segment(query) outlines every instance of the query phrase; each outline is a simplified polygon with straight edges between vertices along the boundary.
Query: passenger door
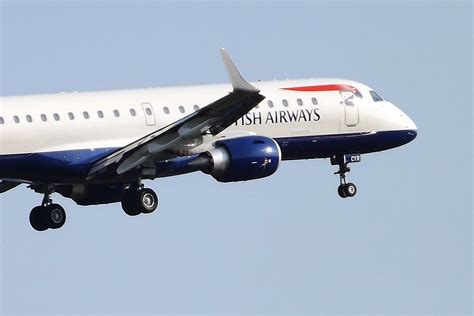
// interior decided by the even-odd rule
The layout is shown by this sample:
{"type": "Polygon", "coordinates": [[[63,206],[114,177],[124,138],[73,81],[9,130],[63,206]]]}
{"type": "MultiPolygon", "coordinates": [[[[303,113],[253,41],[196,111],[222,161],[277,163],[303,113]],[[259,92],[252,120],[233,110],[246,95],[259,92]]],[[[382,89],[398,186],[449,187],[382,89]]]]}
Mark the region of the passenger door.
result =
{"type": "Polygon", "coordinates": [[[146,125],[150,126],[154,126],[156,123],[156,121],[153,108],[150,103],[142,103],[141,105],[144,112],[145,117],[146,121],[146,125]]]}
{"type": "Polygon", "coordinates": [[[341,96],[342,98],[342,102],[344,106],[345,116],[345,125],[348,127],[352,127],[356,126],[359,122],[359,111],[357,99],[352,91],[340,91],[341,96]]]}

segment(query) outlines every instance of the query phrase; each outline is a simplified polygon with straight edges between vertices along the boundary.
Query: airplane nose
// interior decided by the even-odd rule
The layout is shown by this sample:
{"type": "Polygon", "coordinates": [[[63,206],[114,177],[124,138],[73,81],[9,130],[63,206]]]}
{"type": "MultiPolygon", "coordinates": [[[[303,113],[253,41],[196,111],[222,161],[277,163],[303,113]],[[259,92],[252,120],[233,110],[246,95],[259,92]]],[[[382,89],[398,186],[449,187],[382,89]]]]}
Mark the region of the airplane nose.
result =
{"type": "Polygon", "coordinates": [[[403,115],[403,116],[405,127],[406,131],[407,129],[407,134],[408,142],[410,142],[416,138],[417,134],[417,127],[413,120],[407,115],[403,115]]]}
{"type": "Polygon", "coordinates": [[[379,109],[378,115],[381,115],[380,119],[385,125],[390,127],[394,132],[393,134],[397,136],[393,140],[389,148],[392,148],[404,145],[412,141],[416,138],[418,133],[417,126],[409,116],[405,114],[402,110],[391,103],[387,102],[384,106],[379,109]]]}
{"type": "Polygon", "coordinates": [[[403,115],[405,116],[404,120],[405,119],[406,128],[409,129],[416,131],[417,129],[417,127],[413,120],[407,115],[403,115]]]}
{"type": "Polygon", "coordinates": [[[410,142],[414,140],[416,138],[417,134],[417,130],[415,128],[414,130],[410,130],[407,132],[408,136],[408,140],[409,138],[408,142],[410,142]]]}

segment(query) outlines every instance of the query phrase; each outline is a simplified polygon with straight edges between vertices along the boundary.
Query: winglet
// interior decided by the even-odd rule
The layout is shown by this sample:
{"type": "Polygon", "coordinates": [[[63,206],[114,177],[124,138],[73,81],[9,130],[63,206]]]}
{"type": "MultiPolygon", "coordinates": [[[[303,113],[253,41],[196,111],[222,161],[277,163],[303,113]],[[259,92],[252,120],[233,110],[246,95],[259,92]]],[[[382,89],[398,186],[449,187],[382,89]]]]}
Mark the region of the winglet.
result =
{"type": "Polygon", "coordinates": [[[242,76],[232,61],[230,57],[223,47],[221,49],[221,54],[231,82],[234,91],[241,91],[254,92],[258,93],[260,90],[255,87],[246,81],[242,76]]]}

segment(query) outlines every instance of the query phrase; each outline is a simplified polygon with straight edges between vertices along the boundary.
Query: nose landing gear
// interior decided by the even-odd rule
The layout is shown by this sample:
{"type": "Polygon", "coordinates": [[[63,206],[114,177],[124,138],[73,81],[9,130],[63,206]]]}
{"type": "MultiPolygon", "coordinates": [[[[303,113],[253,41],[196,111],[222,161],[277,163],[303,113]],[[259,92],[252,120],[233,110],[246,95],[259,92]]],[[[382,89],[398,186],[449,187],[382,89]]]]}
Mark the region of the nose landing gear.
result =
{"type": "Polygon", "coordinates": [[[348,154],[350,155],[337,156],[331,157],[331,165],[339,165],[339,170],[333,174],[338,174],[340,178],[340,184],[337,190],[340,197],[343,198],[351,197],[355,196],[357,192],[357,188],[355,184],[350,182],[347,182],[346,175],[347,172],[350,172],[350,168],[348,167],[348,163],[360,162],[360,154],[348,154]]]}
{"type": "Polygon", "coordinates": [[[30,223],[33,228],[38,231],[43,231],[49,229],[47,228],[56,229],[61,228],[64,224],[66,220],[66,213],[64,209],[61,205],[52,203],[52,201],[49,194],[45,194],[41,205],[33,208],[30,213],[29,217],[30,223]]]}

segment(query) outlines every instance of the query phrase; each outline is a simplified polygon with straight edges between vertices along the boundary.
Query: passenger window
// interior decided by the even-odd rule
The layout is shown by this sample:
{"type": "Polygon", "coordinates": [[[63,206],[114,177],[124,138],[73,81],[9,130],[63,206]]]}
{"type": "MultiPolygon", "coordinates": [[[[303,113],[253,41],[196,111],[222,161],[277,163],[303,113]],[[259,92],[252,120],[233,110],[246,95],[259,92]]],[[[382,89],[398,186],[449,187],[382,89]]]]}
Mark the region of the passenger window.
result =
{"type": "Polygon", "coordinates": [[[288,101],[285,99],[283,99],[282,102],[283,106],[288,107],[288,101]]]}
{"type": "MultiPolygon", "coordinates": [[[[136,112],[135,109],[131,108],[130,111],[130,115],[132,116],[136,116],[136,112]]],[[[147,109],[148,111],[148,108],[147,109]]]]}
{"type": "Polygon", "coordinates": [[[100,118],[104,118],[104,113],[103,112],[99,110],[97,113],[98,117],[100,118]]]}
{"type": "Polygon", "coordinates": [[[169,108],[167,107],[163,107],[163,110],[165,114],[169,114],[170,112],[169,108]]]}
{"type": "Polygon", "coordinates": [[[185,113],[185,108],[183,106],[179,106],[179,109],[180,113],[185,113]]]}
{"type": "Polygon", "coordinates": [[[274,104],[273,105],[273,101],[269,100],[268,99],[267,103],[270,108],[273,108],[274,104]]]}
{"type": "Polygon", "coordinates": [[[27,122],[31,123],[32,122],[32,118],[31,115],[26,115],[26,118],[27,122]]]}
{"type": "Polygon", "coordinates": [[[70,113],[69,111],[68,116],[70,120],[74,120],[74,115],[71,111],[70,113]]]}
{"type": "Polygon", "coordinates": [[[89,119],[90,117],[88,112],[86,111],[83,112],[83,116],[85,119],[89,119]]]}
{"type": "Polygon", "coordinates": [[[152,111],[148,106],[145,110],[146,114],[149,116],[153,115],[152,114],[152,111]]]}
{"type": "Polygon", "coordinates": [[[59,122],[60,118],[59,114],[55,113],[54,112],[53,117],[57,122],[58,120],[59,122]]]}
{"type": "Polygon", "coordinates": [[[371,96],[374,102],[384,101],[384,100],[379,94],[372,90],[373,91],[370,91],[371,96]]]}
{"type": "Polygon", "coordinates": [[[15,123],[19,123],[20,121],[19,117],[15,115],[14,117],[13,115],[13,119],[15,123]]]}
{"type": "Polygon", "coordinates": [[[119,117],[120,115],[119,111],[115,109],[113,112],[113,113],[115,117],[119,117]]]}
{"type": "Polygon", "coordinates": [[[311,100],[311,101],[313,105],[317,105],[318,103],[317,99],[313,97],[311,100]]]}
{"type": "Polygon", "coordinates": [[[2,117],[0,117],[0,124],[4,124],[5,122],[4,123],[4,118],[2,117]]]}
{"type": "Polygon", "coordinates": [[[47,116],[45,114],[41,114],[40,117],[43,122],[46,122],[47,120],[47,116]]]}
{"type": "Polygon", "coordinates": [[[297,104],[300,106],[303,106],[303,102],[299,97],[297,100],[297,104]]]}
{"type": "Polygon", "coordinates": [[[195,106],[193,107],[195,111],[197,111],[201,108],[197,105],[193,105],[195,106]]]}

